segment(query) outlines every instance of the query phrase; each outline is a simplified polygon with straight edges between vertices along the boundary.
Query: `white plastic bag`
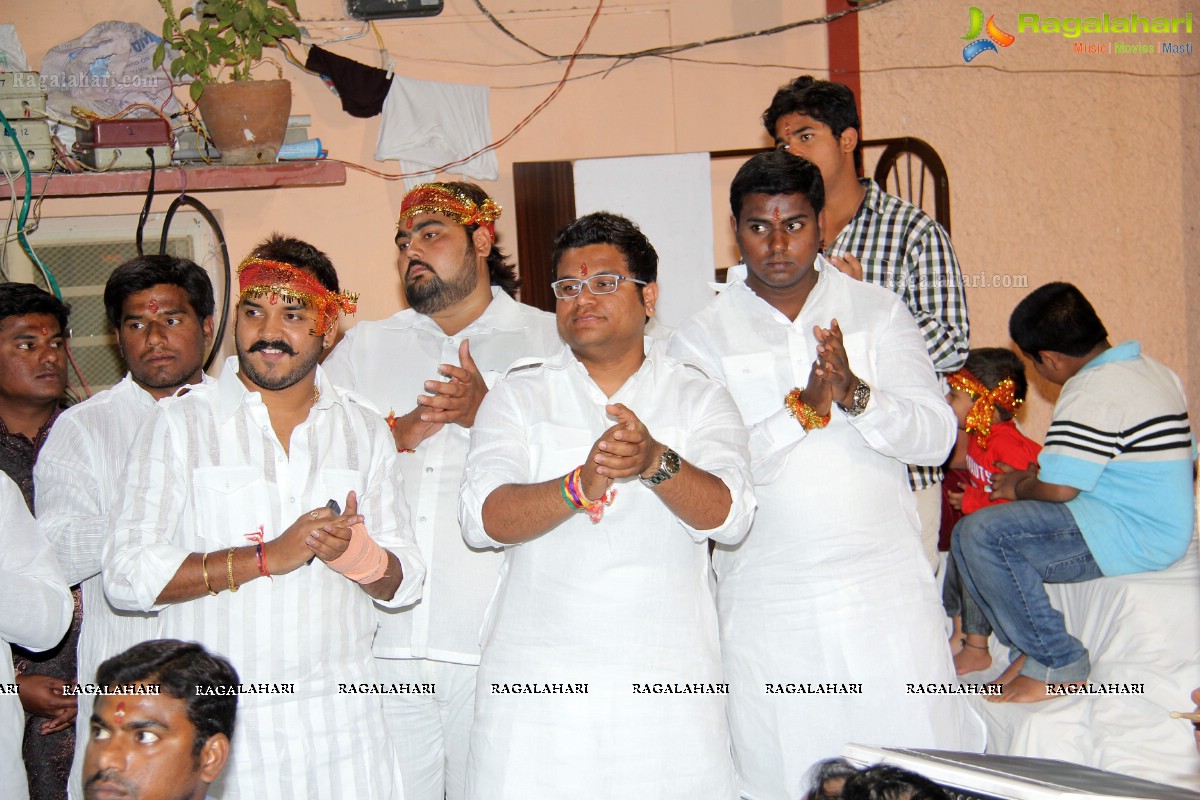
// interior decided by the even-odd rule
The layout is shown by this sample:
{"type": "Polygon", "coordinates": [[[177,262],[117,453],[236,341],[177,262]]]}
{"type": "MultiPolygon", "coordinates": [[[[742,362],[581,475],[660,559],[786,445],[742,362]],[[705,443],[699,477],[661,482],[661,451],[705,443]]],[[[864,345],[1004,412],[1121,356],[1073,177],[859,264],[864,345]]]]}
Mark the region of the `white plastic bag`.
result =
{"type": "Polygon", "coordinates": [[[15,25],[6,23],[0,25],[0,71],[28,71],[28,66],[26,56],[18,37],[15,25]]]}
{"type": "Polygon", "coordinates": [[[138,24],[118,21],[106,21],[97,24],[81,37],[51,48],[42,63],[41,73],[49,108],[60,115],[69,117],[71,106],[79,106],[104,117],[113,116],[134,103],[147,103],[170,114],[179,109],[171,90],[171,81],[165,70],[152,68],[153,52],[162,39],[138,24]]]}

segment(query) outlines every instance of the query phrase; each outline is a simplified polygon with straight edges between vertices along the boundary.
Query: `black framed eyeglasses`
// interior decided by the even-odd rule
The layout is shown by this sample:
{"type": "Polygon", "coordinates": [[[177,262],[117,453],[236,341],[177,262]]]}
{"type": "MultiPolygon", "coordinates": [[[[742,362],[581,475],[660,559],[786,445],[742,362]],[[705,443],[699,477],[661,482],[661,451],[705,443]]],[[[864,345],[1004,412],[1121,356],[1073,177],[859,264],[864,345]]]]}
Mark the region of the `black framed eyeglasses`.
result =
{"type": "Polygon", "coordinates": [[[574,299],[580,295],[585,285],[593,295],[601,295],[615,293],[619,287],[621,281],[627,281],[643,286],[648,285],[646,281],[620,275],[610,274],[600,274],[585,279],[567,278],[552,282],[551,287],[557,299],[574,299]]]}

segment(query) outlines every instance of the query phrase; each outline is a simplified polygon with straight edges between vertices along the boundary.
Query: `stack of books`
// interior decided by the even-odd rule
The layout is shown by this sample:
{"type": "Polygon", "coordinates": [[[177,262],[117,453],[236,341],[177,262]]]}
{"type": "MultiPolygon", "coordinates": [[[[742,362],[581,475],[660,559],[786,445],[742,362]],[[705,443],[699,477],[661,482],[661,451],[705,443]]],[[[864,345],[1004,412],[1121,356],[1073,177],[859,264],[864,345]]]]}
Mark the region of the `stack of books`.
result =
{"type": "MultiPolygon", "coordinates": [[[[309,137],[309,127],[312,121],[311,115],[294,115],[289,118],[284,140],[277,156],[278,160],[323,158],[328,154],[322,148],[320,139],[309,137]]],[[[211,141],[200,135],[193,127],[188,126],[176,130],[176,147],[174,155],[174,162],[220,161],[220,152],[211,141]]]]}

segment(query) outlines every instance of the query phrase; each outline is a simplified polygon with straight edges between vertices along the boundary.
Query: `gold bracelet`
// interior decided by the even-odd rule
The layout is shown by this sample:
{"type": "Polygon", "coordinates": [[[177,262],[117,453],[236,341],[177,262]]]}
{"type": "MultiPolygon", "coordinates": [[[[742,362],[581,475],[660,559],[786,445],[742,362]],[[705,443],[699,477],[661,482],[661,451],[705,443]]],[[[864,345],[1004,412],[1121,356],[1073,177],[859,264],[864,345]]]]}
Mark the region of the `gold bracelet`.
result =
{"type": "Polygon", "coordinates": [[[210,584],[206,566],[206,561],[208,553],[204,553],[202,556],[202,571],[204,582],[207,592],[211,596],[217,596],[217,591],[213,590],[210,584]]]}
{"type": "Polygon", "coordinates": [[[227,557],[227,576],[228,588],[231,593],[237,593],[239,586],[234,582],[233,571],[233,561],[236,548],[230,548],[227,557]]]}
{"type": "Polygon", "coordinates": [[[818,414],[815,410],[801,399],[801,389],[795,388],[785,396],[785,404],[790,415],[799,422],[806,431],[823,428],[831,421],[831,413],[823,416],[818,414]]]}

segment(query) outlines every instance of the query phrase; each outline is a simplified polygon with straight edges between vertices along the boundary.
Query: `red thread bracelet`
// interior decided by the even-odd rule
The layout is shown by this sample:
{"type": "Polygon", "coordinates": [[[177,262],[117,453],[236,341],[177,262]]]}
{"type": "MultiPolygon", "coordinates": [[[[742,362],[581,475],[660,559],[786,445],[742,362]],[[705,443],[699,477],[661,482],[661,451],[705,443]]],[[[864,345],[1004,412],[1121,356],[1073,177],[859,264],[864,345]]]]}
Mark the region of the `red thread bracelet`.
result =
{"type": "Polygon", "coordinates": [[[261,576],[270,578],[272,577],[266,563],[264,546],[261,541],[255,545],[258,568],[261,576]]]}

